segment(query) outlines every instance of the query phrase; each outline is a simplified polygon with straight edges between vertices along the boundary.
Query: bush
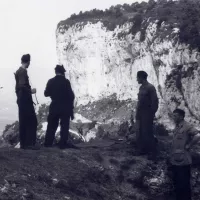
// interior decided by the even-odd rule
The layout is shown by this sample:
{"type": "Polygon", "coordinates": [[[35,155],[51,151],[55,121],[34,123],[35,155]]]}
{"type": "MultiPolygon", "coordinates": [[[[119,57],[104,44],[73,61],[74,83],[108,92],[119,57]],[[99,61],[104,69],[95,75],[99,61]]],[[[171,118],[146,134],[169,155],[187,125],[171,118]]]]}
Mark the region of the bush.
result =
{"type": "Polygon", "coordinates": [[[134,36],[139,30],[140,32],[142,24],[143,18],[144,17],[140,14],[137,14],[135,17],[130,20],[130,22],[133,22],[133,25],[131,29],[130,30],[130,34],[131,32],[134,36]]]}
{"type": "Polygon", "coordinates": [[[155,20],[158,20],[158,28],[160,28],[163,21],[169,25],[167,29],[159,30],[164,32],[160,33],[160,37],[165,38],[166,34],[169,35],[174,27],[179,28],[179,36],[180,42],[184,43],[189,44],[191,48],[197,48],[200,52],[200,0],[181,0],[177,1],[167,0],[159,0],[156,2],[153,0],[149,0],[148,4],[145,2],[139,3],[137,2],[130,5],[127,4],[112,6],[104,11],[96,9],[90,10],[92,11],[81,12],[77,15],[72,13],[71,17],[63,21],[58,24],[58,28],[62,25],[64,25],[66,30],[70,26],[71,26],[77,23],[82,22],[86,23],[88,22],[95,23],[100,20],[108,30],[113,31],[118,25],[120,26],[127,22],[133,22],[134,24],[129,33],[134,34],[141,30],[143,31],[141,35],[141,41],[144,41],[145,37],[146,28],[151,21],[155,22],[155,20]]]}
{"type": "Polygon", "coordinates": [[[147,3],[144,2],[140,4],[139,3],[135,3],[131,5],[128,4],[112,6],[104,11],[96,9],[92,9],[94,10],[83,12],[81,10],[79,14],[73,14],[67,19],[59,23],[57,28],[58,28],[62,25],[66,25],[66,30],[68,27],[80,22],[88,22],[95,23],[99,20],[101,21],[108,30],[113,30],[115,29],[117,25],[121,25],[125,23],[128,19],[126,16],[127,13],[135,13],[133,12],[141,13],[145,10],[147,3]]]}

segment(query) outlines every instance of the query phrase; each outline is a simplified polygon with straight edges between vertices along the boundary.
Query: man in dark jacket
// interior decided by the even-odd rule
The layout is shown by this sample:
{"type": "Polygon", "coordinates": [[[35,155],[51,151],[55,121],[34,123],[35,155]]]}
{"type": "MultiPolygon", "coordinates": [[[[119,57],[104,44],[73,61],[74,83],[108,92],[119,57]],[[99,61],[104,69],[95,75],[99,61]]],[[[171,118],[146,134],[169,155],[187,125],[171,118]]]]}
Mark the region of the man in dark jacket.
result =
{"type": "Polygon", "coordinates": [[[60,127],[61,125],[60,133],[60,137],[59,146],[62,150],[63,149],[71,146],[68,142],[69,127],[70,121],[70,117],[73,121],[74,116],[73,115],[73,104],[75,96],[72,90],[71,85],[69,80],[65,78],[65,72],[66,72],[63,66],[61,65],[57,65],[55,69],[56,76],[48,81],[46,88],[44,93],[45,97],[50,97],[52,101],[50,105],[49,112],[48,120],[48,124],[46,133],[44,146],[47,147],[52,147],[55,136],[56,131],[58,127],[59,121],[60,119],[60,127]]]}
{"type": "Polygon", "coordinates": [[[31,55],[27,54],[22,56],[21,61],[22,64],[20,68],[16,71],[15,75],[16,83],[16,87],[15,87],[17,98],[17,102],[19,110],[19,128],[20,144],[20,148],[25,149],[39,149],[35,146],[36,142],[37,122],[36,114],[35,111],[33,103],[32,94],[36,94],[36,90],[35,88],[31,89],[31,87],[29,83],[29,78],[27,72],[27,68],[29,67],[30,63],[30,56],[31,55]]]}
{"type": "Polygon", "coordinates": [[[154,137],[153,130],[153,121],[156,113],[158,109],[158,99],[155,87],[147,81],[147,78],[148,74],[144,71],[139,71],[137,74],[137,80],[139,84],[141,84],[138,95],[138,102],[136,111],[136,115],[137,135],[137,140],[140,153],[143,154],[152,153],[153,157],[156,153],[156,141],[154,137]]]}

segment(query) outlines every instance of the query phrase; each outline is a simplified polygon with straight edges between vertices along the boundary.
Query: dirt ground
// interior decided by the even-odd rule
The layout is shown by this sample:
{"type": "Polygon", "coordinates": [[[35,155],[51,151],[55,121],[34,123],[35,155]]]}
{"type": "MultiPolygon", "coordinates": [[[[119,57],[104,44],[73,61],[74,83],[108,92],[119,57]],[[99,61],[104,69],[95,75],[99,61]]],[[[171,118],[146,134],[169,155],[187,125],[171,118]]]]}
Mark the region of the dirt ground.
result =
{"type": "Polygon", "coordinates": [[[137,156],[134,145],[127,144],[125,141],[103,140],[85,144],[80,144],[78,149],[70,149],[62,150],[55,148],[42,148],[38,151],[17,149],[13,148],[4,148],[0,149],[0,199],[3,200],[135,200],[164,200],[167,193],[170,188],[164,186],[161,179],[164,179],[161,174],[165,161],[164,157],[160,156],[156,164],[145,156],[137,156]]]}

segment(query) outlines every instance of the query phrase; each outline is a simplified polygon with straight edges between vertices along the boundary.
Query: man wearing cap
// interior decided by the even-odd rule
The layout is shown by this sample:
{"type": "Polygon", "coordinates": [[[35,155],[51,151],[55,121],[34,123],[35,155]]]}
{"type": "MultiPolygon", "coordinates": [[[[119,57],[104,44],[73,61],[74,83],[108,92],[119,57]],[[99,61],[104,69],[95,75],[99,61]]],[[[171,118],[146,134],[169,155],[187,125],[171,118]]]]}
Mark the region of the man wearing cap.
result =
{"type": "Polygon", "coordinates": [[[66,70],[64,69],[63,65],[57,65],[55,69],[56,76],[48,81],[46,88],[44,93],[45,97],[50,97],[52,101],[50,105],[48,119],[48,124],[46,133],[44,146],[47,147],[52,147],[54,140],[56,131],[58,127],[58,125],[60,120],[60,136],[59,147],[62,149],[69,147],[72,147],[69,145],[71,145],[68,141],[70,118],[73,120],[74,116],[73,115],[73,104],[75,96],[72,90],[71,85],[69,80],[65,78],[65,74],[66,70]]]}
{"type": "Polygon", "coordinates": [[[156,141],[153,132],[153,121],[156,113],[158,109],[158,99],[155,87],[147,81],[148,74],[144,71],[138,71],[137,76],[137,80],[139,84],[141,84],[138,95],[138,102],[136,110],[136,115],[137,135],[137,144],[139,149],[139,153],[142,154],[152,153],[153,157],[155,155],[156,151],[156,141]]]}
{"type": "Polygon", "coordinates": [[[29,78],[27,72],[27,70],[30,64],[30,56],[31,55],[27,54],[22,56],[21,61],[21,67],[15,72],[16,85],[15,89],[17,97],[17,102],[19,110],[19,128],[20,148],[23,149],[37,149],[35,145],[36,145],[37,120],[36,115],[34,107],[34,103],[31,95],[36,93],[36,89],[34,88],[32,89],[29,83],[29,78]]]}

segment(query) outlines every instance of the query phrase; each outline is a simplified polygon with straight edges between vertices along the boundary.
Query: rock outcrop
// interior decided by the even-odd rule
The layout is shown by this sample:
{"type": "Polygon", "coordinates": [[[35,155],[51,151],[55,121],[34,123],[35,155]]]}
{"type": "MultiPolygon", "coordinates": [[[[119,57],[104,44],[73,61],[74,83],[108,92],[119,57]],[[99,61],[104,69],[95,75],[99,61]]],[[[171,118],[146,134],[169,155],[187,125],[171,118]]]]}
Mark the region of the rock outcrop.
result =
{"type": "MultiPolygon", "coordinates": [[[[120,101],[116,99],[116,95],[112,95],[112,96],[90,103],[87,105],[81,105],[75,108],[74,113],[75,118],[70,124],[70,140],[73,140],[74,143],[87,142],[93,139],[117,138],[121,137],[124,138],[131,134],[134,134],[134,123],[131,119],[133,118],[134,113],[131,109],[134,107],[136,102],[129,100],[124,101],[120,101]]],[[[47,120],[49,105],[44,104],[39,107],[37,114],[38,124],[37,136],[38,142],[42,144],[44,142],[44,138],[47,126],[47,120]]],[[[6,126],[2,136],[4,142],[2,143],[7,143],[9,145],[16,146],[19,141],[19,126],[17,121],[11,125],[6,126]]],[[[56,140],[58,141],[60,136],[59,134],[60,130],[59,126],[56,135],[56,140]]]]}
{"type": "MultiPolygon", "coordinates": [[[[199,128],[200,118],[199,114],[200,108],[199,102],[200,46],[200,1],[186,0],[175,1],[161,0],[156,1],[151,0],[147,3],[135,3],[131,5],[126,4],[114,6],[105,11],[94,10],[77,15],[73,15],[68,19],[60,22],[57,28],[57,49],[59,62],[65,65],[67,78],[71,81],[76,97],[75,112],[75,118],[70,125],[70,138],[81,148],[77,150],[69,149],[61,151],[55,148],[43,149],[39,151],[23,150],[12,148],[12,146],[19,147],[18,132],[18,121],[6,127],[2,136],[0,146],[5,148],[0,149],[1,164],[0,177],[0,199],[7,200],[30,199],[39,200],[68,199],[78,200],[109,199],[118,200],[125,199],[148,200],[173,199],[170,172],[166,163],[171,138],[166,128],[173,129],[170,117],[172,110],[177,107],[183,108],[186,112],[186,120],[195,124],[199,128]],[[158,138],[159,150],[160,154],[155,163],[144,156],[137,156],[135,145],[135,134],[134,119],[137,96],[139,86],[136,81],[136,74],[138,70],[145,70],[149,75],[149,81],[156,86],[160,100],[160,104],[155,123],[155,134],[158,138]]],[[[200,195],[199,187],[200,181],[200,150],[198,145],[193,154],[192,184],[194,200],[198,200],[200,195]]],[[[48,105],[43,104],[37,112],[38,122],[38,142],[43,143],[47,123],[48,105]]],[[[55,137],[59,140],[59,128],[55,137]]]]}
{"type": "Polygon", "coordinates": [[[77,105],[86,105],[90,102],[95,102],[115,94],[118,100],[126,100],[130,99],[133,101],[137,100],[137,95],[139,86],[136,81],[136,74],[138,70],[145,70],[149,75],[149,81],[156,86],[160,100],[160,108],[157,117],[161,123],[163,123],[171,129],[173,126],[170,121],[170,114],[173,109],[177,107],[183,108],[186,112],[187,120],[199,127],[199,113],[200,109],[199,100],[199,77],[200,69],[199,65],[200,57],[199,49],[200,45],[199,40],[199,16],[200,2],[183,0],[177,1],[164,1],[150,1],[146,3],[127,5],[112,7],[104,12],[97,10],[73,15],[68,19],[60,22],[57,28],[57,51],[59,60],[67,69],[67,75],[71,82],[76,95],[76,99],[77,105]]]}

